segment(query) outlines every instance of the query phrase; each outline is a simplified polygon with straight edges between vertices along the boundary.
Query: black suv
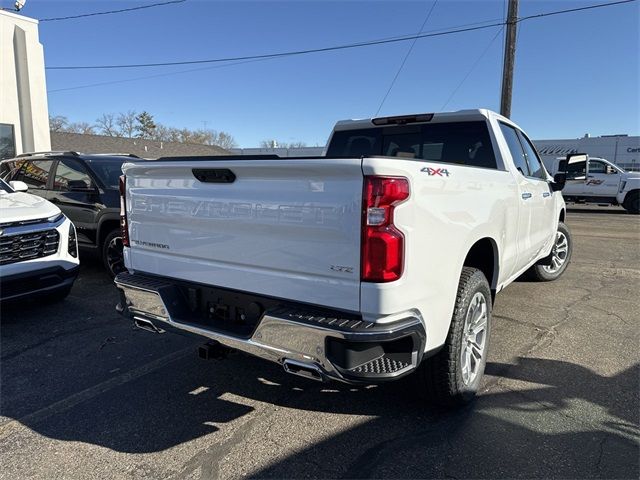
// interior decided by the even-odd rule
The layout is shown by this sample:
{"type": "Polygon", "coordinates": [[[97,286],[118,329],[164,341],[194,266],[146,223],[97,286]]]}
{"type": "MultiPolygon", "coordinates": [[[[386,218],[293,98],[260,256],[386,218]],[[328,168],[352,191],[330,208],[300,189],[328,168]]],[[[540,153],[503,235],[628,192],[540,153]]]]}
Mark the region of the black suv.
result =
{"type": "Polygon", "coordinates": [[[123,260],[120,221],[119,179],[122,165],[130,157],[139,158],[133,155],[113,154],[81,154],[74,152],[46,152],[42,153],[25,154],[0,162],[0,177],[7,182],[17,180],[22,181],[29,186],[28,192],[42,197],[57,205],[62,211],[76,226],[79,246],[82,251],[97,254],[103,262],[109,274],[113,276],[125,269],[123,260]]]}

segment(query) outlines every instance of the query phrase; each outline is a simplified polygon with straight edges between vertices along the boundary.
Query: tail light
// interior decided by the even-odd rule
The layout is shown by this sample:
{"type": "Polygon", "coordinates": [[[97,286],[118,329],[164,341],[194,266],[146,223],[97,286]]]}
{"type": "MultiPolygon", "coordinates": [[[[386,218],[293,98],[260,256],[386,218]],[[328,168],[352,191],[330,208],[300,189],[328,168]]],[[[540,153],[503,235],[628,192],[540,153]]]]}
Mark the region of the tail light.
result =
{"type": "Polygon", "coordinates": [[[123,175],[119,177],[120,208],[120,223],[122,238],[122,243],[124,247],[129,247],[128,225],[126,211],[126,176],[123,175]]]}
{"type": "Polygon", "coordinates": [[[376,282],[390,282],[399,279],[403,273],[404,255],[404,236],[393,224],[394,208],[409,197],[409,181],[405,178],[399,177],[365,176],[363,195],[363,217],[361,261],[361,281],[376,282]]]}

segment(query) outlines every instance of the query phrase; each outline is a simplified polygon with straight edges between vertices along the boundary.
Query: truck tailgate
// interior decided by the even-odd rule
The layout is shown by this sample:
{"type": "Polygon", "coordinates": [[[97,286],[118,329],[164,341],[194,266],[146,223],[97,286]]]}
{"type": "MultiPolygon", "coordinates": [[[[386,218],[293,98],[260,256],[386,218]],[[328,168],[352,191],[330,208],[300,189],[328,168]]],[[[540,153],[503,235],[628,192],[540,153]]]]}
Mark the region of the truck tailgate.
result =
{"type": "Polygon", "coordinates": [[[354,311],[359,311],[361,206],[363,178],[360,159],[252,159],[239,160],[189,160],[130,163],[123,166],[126,177],[126,204],[131,248],[125,255],[128,269],[194,282],[354,311]],[[236,177],[230,184],[196,180],[193,169],[211,176],[228,168],[236,177]]]}

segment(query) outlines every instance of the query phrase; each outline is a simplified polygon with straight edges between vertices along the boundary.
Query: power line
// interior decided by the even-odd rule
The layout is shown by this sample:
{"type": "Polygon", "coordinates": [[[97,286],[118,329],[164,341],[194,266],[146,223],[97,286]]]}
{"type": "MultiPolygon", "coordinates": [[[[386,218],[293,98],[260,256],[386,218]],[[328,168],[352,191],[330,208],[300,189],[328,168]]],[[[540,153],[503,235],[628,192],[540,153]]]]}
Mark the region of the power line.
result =
{"type": "MultiPolygon", "coordinates": [[[[395,84],[395,83],[401,72],[416,43],[418,37],[416,36],[413,40],[400,65],[379,106],[373,117],[377,116],[382,107],[395,84]]],[[[439,0],[435,0],[432,5],[425,18],[419,30],[417,35],[420,35],[423,31],[426,24],[430,18],[433,11],[439,0]]]]}
{"type": "Polygon", "coordinates": [[[188,0],[171,0],[163,2],[122,9],[82,14],[72,16],[58,17],[39,19],[39,22],[58,21],[76,19],[80,18],[112,14],[121,13],[145,9],[172,4],[177,4],[186,2],[188,0]]]}
{"type": "MultiPolygon", "coordinates": [[[[275,58],[293,56],[348,49],[385,44],[396,43],[411,40],[415,38],[424,38],[442,36],[484,29],[503,25],[503,21],[482,26],[471,27],[417,35],[369,41],[330,47],[283,52],[268,54],[234,57],[201,60],[170,62],[139,64],[102,65],[86,66],[62,66],[46,67],[46,69],[53,70],[103,69],[139,68],[214,63],[244,60],[275,58]]],[[[627,1],[637,1],[635,0],[624,0],[627,1]]]]}
{"type": "Polygon", "coordinates": [[[489,50],[495,41],[500,35],[504,29],[504,25],[491,39],[487,46],[476,60],[463,78],[455,88],[441,108],[440,111],[443,111],[458,91],[466,81],[489,50]]]}
{"type": "MultiPolygon", "coordinates": [[[[180,74],[202,71],[219,68],[224,68],[238,65],[248,63],[271,60],[270,58],[266,58],[230,63],[219,66],[212,66],[200,68],[183,70],[175,72],[169,72],[157,74],[110,81],[68,87],[52,90],[48,90],[47,93],[54,93],[95,87],[116,84],[131,82],[147,79],[158,78],[180,74]]],[[[493,22],[499,21],[499,18],[495,18],[482,21],[458,25],[450,28],[460,28],[470,26],[484,25],[493,22]]],[[[407,35],[402,36],[386,37],[380,40],[403,38],[407,35]]],[[[436,32],[441,30],[433,30],[429,32],[436,32]]]]}
{"type": "MultiPolygon", "coordinates": [[[[493,23],[464,28],[457,28],[429,33],[369,41],[329,47],[256,55],[199,60],[187,61],[131,64],[103,65],[68,66],[61,66],[45,67],[49,70],[107,69],[141,68],[216,63],[246,60],[274,58],[303,55],[307,54],[341,50],[401,42],[424,38],[443,36],[503,26],[507,22],[502,21],[493,23]]],[[[638,1],[636,0],[619,0],[619,1],[604,3],[588,6],[551,12],[547,12],[520,18],[518,22],[549,16],[618,5],[638,1]]]]}
{"type": "MultiPolygon", "coordinates": [[[[101,82],[62,88],[47,91],[48,94],[102,86],[116,84],[131,82],[147,79],[158,78],[186,73],[196,72],[220,68],[224,68],[254,62],[272,60],[269,58],[262,58],[250,60],[234,62],[217,66],[211,66],[163,73],[136,77],[125,79],[101,82]]],[[[501,19],[489,19],[483,21],[459,25],[451,28],[458,28],[470,26],[482,25],[500,20],[501,19]]],[[[404,36],[396,36],[394,37],[387,37],[381,40],[404,38],[404,36]]]]}
{"type": "Polygon", "coordinates": [[[195,72],[231,67],[243,64],[251,63],[269,60],[270,59],[252,59],[254,60],[239,61],[226,64],[210,66],[164,73],[137,77],[125,79],[108,81],[62,88],[50,90],[47,91],[47,94],[84,89],[93,87],[102,86],[125,83],[148,79],[158,78],[195,72]]]}
{"type": "MultiPolygon", "coordinates": [[[[382,39],[336,46],[267,54],[261,55],[252,55],[237,57],[218,58],[205,60],[196,60],[176,62],[148,63],[111,65],[74,65],[68,66],[46,67],[47,70],[76,70],[132,68],[159,67],[182,65],[193,65],[211,63],[218,63],[245,60],[252,60],[285,57],[340,50],[402,42],[422,38],[436,37],[480,30],[495,27],[503,27],[507,22],[500,21],[492,23],[481,22],[477,24],[467,24],[476,26],[461,28],[455,27],[449,30],[435,31],[435,33],[427,33],[382,39]]],[[[532,15],[518,19],[518,22],[554,15],[617,5],[634,2],[638,0],[620,0],[616,2],[604,3],[582,7],[543,13],[532,15]]]]}
{"type": "Polygon", "coordinates": [[[582,7],[578,7],[574,8],[550,12],[545,12],[538,14],[531,15],[524,17],[519,18],[518,22],[549,16],[557,15],[581,11],[593,9],[618,5],[628,3],[632,3],[638,0],[620,0],[613,2],[598,4],[582,7]]]}

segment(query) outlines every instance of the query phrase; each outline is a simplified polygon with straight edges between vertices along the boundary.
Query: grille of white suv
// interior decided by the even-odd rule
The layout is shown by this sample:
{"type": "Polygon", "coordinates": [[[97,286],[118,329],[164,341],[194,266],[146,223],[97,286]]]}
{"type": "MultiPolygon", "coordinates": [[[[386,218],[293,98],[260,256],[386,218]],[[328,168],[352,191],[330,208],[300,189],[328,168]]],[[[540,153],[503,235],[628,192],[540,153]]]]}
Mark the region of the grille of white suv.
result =
{"type": "Polygon", "coordinates": [[[3,265],[52,255],[57,252],[59,243],[59,234],[57,230],[52,229],[42,231],[0,236],[0,265],[3,265]]]}

